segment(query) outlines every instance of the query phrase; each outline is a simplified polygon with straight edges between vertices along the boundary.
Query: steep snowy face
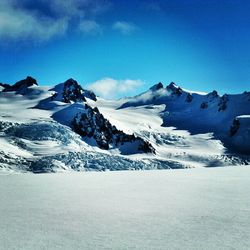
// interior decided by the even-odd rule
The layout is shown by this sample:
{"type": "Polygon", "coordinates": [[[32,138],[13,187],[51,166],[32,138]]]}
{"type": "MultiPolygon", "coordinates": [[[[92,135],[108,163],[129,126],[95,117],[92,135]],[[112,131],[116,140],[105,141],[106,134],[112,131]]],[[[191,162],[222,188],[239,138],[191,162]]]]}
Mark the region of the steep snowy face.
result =
{"type": "MultiPolygon", "coordinates": [[[[173,126],[179,129],[187,130],[193,134],[206,133],[211,132],[222,141],[228,141],[228,133],[235,117],[243,115],[250,115],[250,96],[249,92],[245,92],[242,94],[231,95],[227,94],[220,96],[215,90],[207,94],[202,94],[189,91],[181,88],[172,82],[165,88],[163,87],[157,88],[156,85],[151,88],[146,92],[133,98],[121,105],[119,109],[122,109],[132,107],[139,107],[145,105],[160,105],[164,104],[166,108],[162,113],[163,126],[168,127],[173,126]]],[[[237,140],[238,144],[240,140],[237,140]]]]}
{"type": "Polygon", "coordinates": [[[86,100],[86,98],[92,99],[92,100],[96,101],[96,96],[93,92],[88,90],[84,90],[78,83],[78,82],[71,78],[72,79],[69,79],[63,83],[57,85],[52,89],[51,90],[55,91],[55,93],[51,98],[52,100],[66,102],[64,103],[77,102],[85,102],[86,100]]]}
{"type": "Polygon", "coordinates": [[[135,107],[145,105],[157,105],[166,104],[175,100],[176,99],[186,100],[187,102],[191,102],[193,98],[192,93],[187,92],[183,90],[183,89],[172,82],[165,88],[164,87],[162,83],[161,82],[153,86],[147,91],[130,99],[129,100],[129,101],[124,103],[119,107],[120,109],[130,107],[135,107]]]}
{"type": "Polygon", "coordinates": [[[120,109],[130,107],[136,107],[144,105],[159,105],[166,104],[166,109],[162,114],[163,116],[164,126],[174,126],[178,128],[191,130],[191,132],[212,132],[220,130],[228,131],[235,116],[250,114],[250,97],[249,92],[244,92],[243,94],[233,95],[224,94],[223,96],[219,96],[215,90],[207,94],[201,94],[185,90],[184,90],[172,82],[165,88],[162,87],[158,88],[154,86],[144,93],[133,98],[121,105],[120,109]],[[220,125],[224,123],[224,127],[220,125]]]}
{"type": "MultiPolygon", "coordinates": [[[[75,80],[71,79],[52,88],[36,86],[36,82],[29,78],[18,82],[15,86],[16,91],[0,91],[0,169],[40,172],[51,172],[63,170],[107,170],[182,168],[223,166],[232,165],[249,164],[250,160],[248,156],[243,156],[231,151],[227,150],[224,141],[234,149],[242,147],[240,151],[249,154],[249,135],[249,123],[244,115],[249,114],[250,92],[239,95],[225,95],[221,98],[215,90],[207,95],[184,90],[172,82],[165,88],[162,83],[156,84],[146,92],[135,97],[117,100],[96,99],[94,93],[84,90],[75,80]],[[236,116],[236,122],[231,123],[236,116]],[[127,108],[118,108],[125,105],[127,108]]],[[[6,89],[7,85],[1,84],[1,90],[6,89]]]]}
{"type": "Polygon", "coordinates": [[[231,127],[230,128],[230,143],[239,150],[243,152],[243,153],[250,154],[250,115],[243,115],[235,118],[231,127]]]}
{"type": "Polygon", "coordinates": [[[78,113],[72,122],[73,130],[79,134],[84,137],[93,137],[97,143],[100,148],[105,149],[115,148],[117,147],[121,149],[122,153],[126,154],[127,153],[137,153],[141,152],[148,153],[155,153],[155,151],[151,144],[138,137],[133,134],[129,135],[119,130],[106,119],[103,116],[99,111],[98,108],[92,108],[86,104],[84,113],[78,113]]]}
{"type": "Polygon", "coordinates": [[[134,134],[129,135],[119,130],[106,119],[102,115],[97,108],[93,108],[87,104],[88,100],[96,101],[96,97],[93,92],[84,90],[74,79],[70,79],[62,84],[57,85],[53,88],[51,90],[56,92],[51,97],[41,101],[37,107],[37,108],[48,109],[54,109],[57,111],[52,114],[52,118],[62,124],[71,127],[73,131],[82,136],[85,141],[106,150],[115,148],[119,149],[122,154],[149,153],[154,153],[154,149],[151,144],[138,137],[135,137],[134,134]]]}
{"type": "Polygon", "coordinates": [[[5,92],[9,92],[16,91],[18,95],[19,94],[25,94],[27,93],[27,89],[32,86],[37,85],[38,85],[36,79],[33,78],[29,76],[26,77],[28,78],[19,81],[12,85],[6,84],[4,84],[0,83],[0,87],[1,85],[4,89],[1,91],[5,92]]]}
{"type": "Polygon", "coordinates": [[[146,141],[139,137],[137,137],[133,134],[127,134],[120,130],[119,130],[113,125],[99,112],[98,108],[93,108],[86,103],[74,103],[58,111],[53,114],[53,119],[62,124],[71,127],[73,131],[82,136],[83,140],[89,143],[93,146],[97,146],[101,148],[106,150],[111,149],[119,149],[122,154],[132,154],[144,152],[145,153],[155,153],[154,149],[150,143],[146,141]]]}

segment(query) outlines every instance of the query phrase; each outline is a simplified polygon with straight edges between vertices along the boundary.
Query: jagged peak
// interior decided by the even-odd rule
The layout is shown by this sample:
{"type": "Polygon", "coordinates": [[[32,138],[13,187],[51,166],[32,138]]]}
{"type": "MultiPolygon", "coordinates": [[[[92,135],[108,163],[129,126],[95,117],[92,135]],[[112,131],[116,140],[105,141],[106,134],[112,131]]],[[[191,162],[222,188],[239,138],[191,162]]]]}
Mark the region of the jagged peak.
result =
{"type": "Polygon", "coordinates": [[[215,90],[213,90],[213,91],[207,94],[207,96],[215,98],[219,97],[219,95],[217,91],[215,90]]]}
{"type": "Polygon", "coordinates": [[[4,87],[4,92],[15,91],[19,91],[25,89],[34,85],[38,86],[36,79],[30,76],[27,76],[26,78],[16,82],[16,83],[12,85],[6,84],[2,84],[0,85],[4,87]]]}
{"type": "Polygon", "coordinates": [[[23,85],[21,84],[26,84],[31,86],[34,85],[38,85],[38,84],[35,78],[31,77],[32,76],[27,76],[26,79],[21,80],[17,82],[13,85],[13,87],[15,86],[17,87],[23,85]]]}
{"type": "Polygon", "coordinates": [[[173,82],[172,82],[166,87],[169,88],[179,88],[179,86],[178,86],[173,82]]]}
{"type": "Polygon", "coordinates": [[[75,79],[71,78],[67,79],[64,83],[65,84],[76,84],[80,86],[80,85],[75,79]]]}
{"type": "Polygon", "coordinates": [[[68,103],[73,102],[86,102],[86,99],[84,98],[88,98],[91,99],[95,101],[97,100],[96,95],[91,91],[83,89],[81,85],[74,79],[73,78],[69,78],[64,82],[57,85],[52,89],[50,89],[56,92],[52,97],[52,100],[61,101],[68,103]]]}
{"type": "Polygon", "coordinates": [[[162,83],[160,81],[159,83],[154,85],[149,89],[152,91],[156,91],[163,88],[164,87],[162,83]]]}
{"type": "Polygon", "coordinates": [[[182,88],[181,88],[178,86],[173,82],[171,82],[166,88],[167,90],[172,92],[172,93],[177,95],[180,96],[181,95],[183,91],[182,88]]]}

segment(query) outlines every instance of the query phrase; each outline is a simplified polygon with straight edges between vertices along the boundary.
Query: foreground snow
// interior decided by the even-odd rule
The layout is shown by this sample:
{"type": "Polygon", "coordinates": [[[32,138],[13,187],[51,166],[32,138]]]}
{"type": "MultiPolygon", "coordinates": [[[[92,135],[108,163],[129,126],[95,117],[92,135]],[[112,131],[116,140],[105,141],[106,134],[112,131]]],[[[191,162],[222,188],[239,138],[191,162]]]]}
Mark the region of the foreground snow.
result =
{"type": "Polygon", "coordinates": [[[234,166],[236,167],[180,170],[117,172],[56,174],[34,175],[29,174],[21,175],[0,175],[0,249],[26,249],[73,249],[164,249],[250,249],[250,184],[250,166],[234,166]]]}

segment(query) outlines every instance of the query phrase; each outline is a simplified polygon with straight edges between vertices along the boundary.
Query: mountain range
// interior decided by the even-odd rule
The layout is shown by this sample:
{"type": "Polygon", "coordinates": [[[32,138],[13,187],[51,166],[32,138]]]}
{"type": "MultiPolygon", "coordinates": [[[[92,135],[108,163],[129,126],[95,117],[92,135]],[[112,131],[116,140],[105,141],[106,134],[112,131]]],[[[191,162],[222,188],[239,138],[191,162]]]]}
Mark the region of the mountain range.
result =
{"type": "Polygon", "coordinates": [[[92,91],[84,89],[75,79],[69,79],[52,87],[39,86],[35,79],[29,76],[27,78],[12,84],[0,83],[0,171],[29,172],[89,171],[151,169],[162,169],[204,167],[210,167],[250,164],[250,92],[245,91],[241,94],[225,94],[221,96],[215,90],[209,93],[202,93],[183,89],[174,83],[164,86],[161,82],[151,87],[148,91],[133,97],[124,98],[117,100],[109,100],[98,97],[92,91]]]}

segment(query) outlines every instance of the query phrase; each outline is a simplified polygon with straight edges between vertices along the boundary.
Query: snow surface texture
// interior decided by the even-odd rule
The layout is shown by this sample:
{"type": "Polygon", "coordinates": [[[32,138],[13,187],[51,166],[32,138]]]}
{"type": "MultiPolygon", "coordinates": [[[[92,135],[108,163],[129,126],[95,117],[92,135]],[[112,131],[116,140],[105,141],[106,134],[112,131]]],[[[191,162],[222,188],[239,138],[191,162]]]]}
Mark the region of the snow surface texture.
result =
{"type": "Polygon", "coordinates": [[[66,174],[18,175],[0,175],[0,250],[32,250],[36,249],[57,250],[79,249],[90,250],[115,249],[119,250],[128,249],[148,250],[185,249],[229,249],[246,250],[250,249],[250,184],[250,168],[246,166],[238,167],[198,169],[167,171],[127,171],[115,172],[66,174]]]}
{"type": "Polygon", "coordinates": [[[250,94],[246,92],[240,95],[225,95],[221,98],[215,90],[209,94],[191,92],[180,88],[173,83],[164,88],[162,84],[155,85],[148,91],[138,96],[130,98],[117,100],[104,100],[96,97],[93,93],[83,89],[77,82],[71,79],[52,88],[44,87],[39,87],[33,78],[27,78],[14,84],[15,88],[2,84],[2,92],[0,92],[0,171],[18,171],[25,172],[29,171],[37,173],[46,172],[99,170],[158,169],[208,167],[249,164],[249,114],[250,94]],[[75,131],[72,122],[78,120],[81,131],[75,131]],[[121,134],[123,139],[118,145],[116,134],[121,134]],[[106,150],[100,148],[100,140],[105,143],[106,150]],[[89,112],[94,114],[90,116],[83,116],[89,112]],[[236,154],[238,150],[246,155],[236,154]],[[92,126],[85,126],[88,121],[92,126]]]}

